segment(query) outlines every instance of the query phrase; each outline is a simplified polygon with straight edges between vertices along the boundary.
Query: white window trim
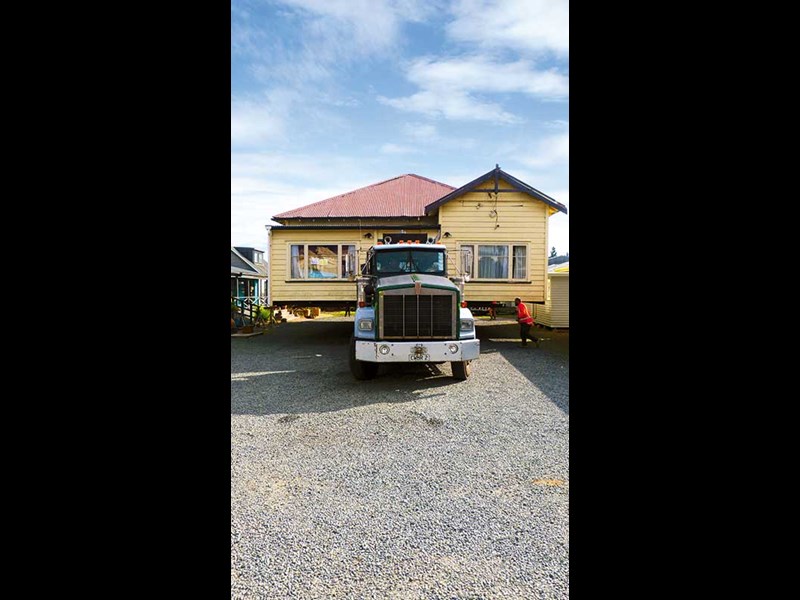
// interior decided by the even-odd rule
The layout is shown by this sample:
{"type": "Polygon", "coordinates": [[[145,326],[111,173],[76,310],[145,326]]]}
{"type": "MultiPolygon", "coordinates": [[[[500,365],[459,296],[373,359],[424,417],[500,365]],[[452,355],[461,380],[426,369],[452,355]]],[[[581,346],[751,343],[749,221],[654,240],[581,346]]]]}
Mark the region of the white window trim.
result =
{"type": "Polygon", "coordinates": [[[461,248],[467,246],[473,246],[472,261],[472,272],[470,276],[470,281],[483,282],[513,282],[518,283],[530,281],[531,265],[531,242],[527,241],[490,241],[474,242],[465,241],[457,243],[457,248],[458,256],[461,257],[461,248]],[[480,278],[478,275],[478,246],[503,246],[507,246],[509,261],[508,268],[509,278],[480,278]],[[523,278],[513,278],[513,246],[526,246],[526,276],[523,278]]]}
{"type": "Polygon", "coordinates": [[[308,278],[308,248],[310,245],[319,246],[337,246],[337,276],[341,268],[342,252],[342,246],[355,246],[355,259],[356,263],[353,270],[355,275],[358,276],[358,269],[359,255],[360,251],[358,242],[352,241],[307,242],[294,241],[287,242],[286,251],[286,281],[291,282],[308,282],[313,283],[336,282],[349,282],[352,280],[347,277],[325,278],[308,278]],[[291,248],[296,245],[304,247],[305,269],[306,278],[292,278],[291,273],[292,257],[291,248]]]}

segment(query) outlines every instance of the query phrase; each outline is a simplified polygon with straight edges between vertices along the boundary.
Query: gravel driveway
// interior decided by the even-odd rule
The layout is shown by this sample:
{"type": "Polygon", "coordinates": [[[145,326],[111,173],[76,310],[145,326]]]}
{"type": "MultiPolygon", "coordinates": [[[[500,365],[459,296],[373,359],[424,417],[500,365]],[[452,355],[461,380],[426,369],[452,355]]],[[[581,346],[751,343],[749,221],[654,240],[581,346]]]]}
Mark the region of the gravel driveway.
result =
{"type": "Polygon", "coordinates": [[[478,321],[481,354],[466,381],[452,380],[448,363],[434,366],[402,364],[382,366],[375,380],[357,382],[349,374],[347,358],[352,318],[297,321],[274,327],[261,337],[231,338],[231,598],[568,598],[569,570],[569,464],[568,333],[533,329],[534,334],[545,338],[540,347],[520,348],[514,320],[478,321]]]}

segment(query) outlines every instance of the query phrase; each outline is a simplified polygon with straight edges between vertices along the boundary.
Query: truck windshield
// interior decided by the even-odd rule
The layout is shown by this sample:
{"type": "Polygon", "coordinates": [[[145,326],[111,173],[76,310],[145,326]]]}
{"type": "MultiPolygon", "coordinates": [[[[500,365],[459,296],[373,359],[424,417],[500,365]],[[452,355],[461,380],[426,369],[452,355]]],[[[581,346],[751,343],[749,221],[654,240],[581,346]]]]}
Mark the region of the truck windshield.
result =
{"type": "Polygon", "coordinates": [[[377,274],[384,275],[410,273],[424,273],[436,275],[445,275],[444,251],[424,250],[392,250],[375,253],[375,261],[377,274]]]}

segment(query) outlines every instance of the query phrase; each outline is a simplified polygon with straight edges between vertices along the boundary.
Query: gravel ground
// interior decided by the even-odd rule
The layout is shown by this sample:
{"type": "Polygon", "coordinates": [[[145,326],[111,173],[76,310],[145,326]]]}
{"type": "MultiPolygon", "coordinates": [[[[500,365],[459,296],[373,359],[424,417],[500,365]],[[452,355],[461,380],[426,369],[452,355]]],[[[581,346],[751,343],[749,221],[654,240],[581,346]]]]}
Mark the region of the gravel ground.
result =
{"type": "Polygon", "coordinates": [[[273,327],[264,336],[231,339],[231,598],[568,598],[569,568],[568,508],[569,466],[568,333],[534,329],[544,340],[540,347],[520,348],[514,320],[480,321],[481,355],[466,382],[450,378],[450,365],[382,365],[376,380],[357,382],[350,376],[347,360],[352,318],[300,320],[273,327]]]}

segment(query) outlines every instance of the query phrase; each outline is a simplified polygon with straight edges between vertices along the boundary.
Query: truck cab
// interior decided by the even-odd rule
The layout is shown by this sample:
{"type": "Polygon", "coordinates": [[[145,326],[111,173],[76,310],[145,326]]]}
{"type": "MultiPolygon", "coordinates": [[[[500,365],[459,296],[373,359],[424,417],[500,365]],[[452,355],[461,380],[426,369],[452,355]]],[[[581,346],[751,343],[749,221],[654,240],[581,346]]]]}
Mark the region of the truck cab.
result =
{"type": "Polygon", "coordinates": [[[350,369],[356,379],[374,378],[381,362],[450,362],[454,378],[463,380],[469,376],[469,361],[479,358],[480,344],[476,336],[474,318],[464,299],[464,278],[448,277],[447,246],[436,244],[389,243],[376,245],[369,249],[361,276],[357,278],[357,307],[350,351],[350,369]]]}

